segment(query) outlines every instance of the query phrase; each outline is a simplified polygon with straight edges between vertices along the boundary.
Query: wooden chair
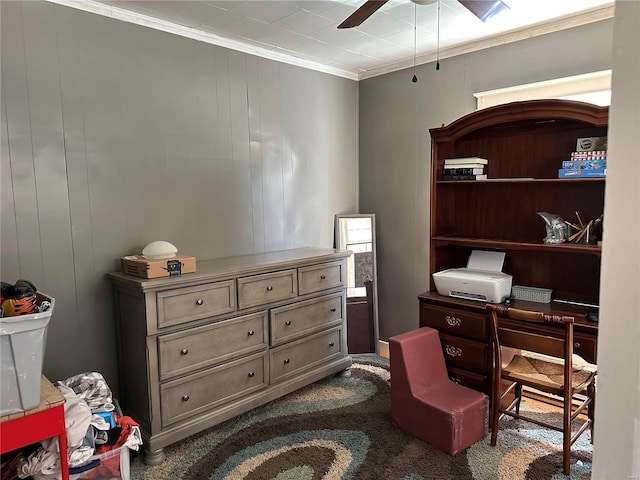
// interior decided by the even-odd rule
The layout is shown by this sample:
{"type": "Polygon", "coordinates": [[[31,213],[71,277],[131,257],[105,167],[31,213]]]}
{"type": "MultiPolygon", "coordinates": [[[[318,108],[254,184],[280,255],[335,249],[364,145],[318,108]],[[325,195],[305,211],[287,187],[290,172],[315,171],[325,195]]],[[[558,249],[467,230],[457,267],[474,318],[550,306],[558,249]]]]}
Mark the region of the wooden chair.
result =
{"type": "Polygon", "coordinates": [[[509,308],[503,305],[487,304],[487,308],[490,318],[493,355],[493,386],[491,424],[491,446],[496,445],[500,417],[506,415],[537,424],[563,433],[563,474],[570,475],[571,446],[587,429],[591,428],[591,441],[593,441],[593,429],[595,398],[595,384],[596,372],[573,364],[573,317],[547,314],[540,312],[509,308]],[[563,420],[562,427],[519,414],[523,385],[561,397],[563,402],[563,420]],[[509,347],[544,354],[546,358],[516,354],[507,366],[502,366],[501,347],[509,347]],[[526,323],[549,324],[549,335],[543,335],[526,331],[526,323]],[[572,435],[572,423],[586,409],[588,418],[582,419],[579,428],[572,435]],[[514,391],[515,399],[508,401],[504,399],[514,391]],[[523,323],[515,325],[514,320],[523,323]],[[554,336],[554,330],[560,333],[554,336]]]}

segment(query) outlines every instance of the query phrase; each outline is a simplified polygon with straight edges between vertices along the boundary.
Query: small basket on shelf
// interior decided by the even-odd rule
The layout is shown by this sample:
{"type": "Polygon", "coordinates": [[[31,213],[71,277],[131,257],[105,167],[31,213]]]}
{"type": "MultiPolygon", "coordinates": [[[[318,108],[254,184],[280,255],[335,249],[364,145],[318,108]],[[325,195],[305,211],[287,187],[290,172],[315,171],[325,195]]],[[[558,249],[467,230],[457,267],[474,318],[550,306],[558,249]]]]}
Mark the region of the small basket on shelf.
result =
{"type": "Polygon", "coordinates": [[[515,299],[535,302],[540,303],[551,303],[551,298],[552,290],[543,288],[525,286],[513,285],[512,288],[512,294],[515,299]]]}

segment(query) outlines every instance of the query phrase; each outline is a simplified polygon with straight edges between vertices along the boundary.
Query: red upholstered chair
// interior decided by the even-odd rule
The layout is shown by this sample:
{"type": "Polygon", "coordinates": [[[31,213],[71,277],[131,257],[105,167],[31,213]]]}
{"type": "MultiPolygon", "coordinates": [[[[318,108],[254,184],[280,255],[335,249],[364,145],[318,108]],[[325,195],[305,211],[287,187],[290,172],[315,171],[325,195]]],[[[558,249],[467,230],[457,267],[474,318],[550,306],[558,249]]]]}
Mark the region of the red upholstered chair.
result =
{"type": "Polygon", "coordinates": [[[489,401],[486,395],[451,381],[448,376],[438,332],[433,328],[424,327],[389,338],[391,382],[391,410],[392,422],[402,430],[449,454],[454,455],[480,440],[487,434],[489,401]]]}

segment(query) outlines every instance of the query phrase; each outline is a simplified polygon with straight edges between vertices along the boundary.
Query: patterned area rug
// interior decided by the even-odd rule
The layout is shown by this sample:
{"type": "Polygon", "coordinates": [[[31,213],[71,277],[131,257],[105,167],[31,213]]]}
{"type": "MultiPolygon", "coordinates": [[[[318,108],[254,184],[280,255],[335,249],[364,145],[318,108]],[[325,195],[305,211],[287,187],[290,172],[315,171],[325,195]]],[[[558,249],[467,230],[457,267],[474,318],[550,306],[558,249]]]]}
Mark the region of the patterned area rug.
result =
{"type": "MultiPolygon", "coordinates": [[[[166,448],[167,459],[160,466],[145,466],[139,454],[131,462],[131,480],[321,480],[379,479],[408,480],[446,479],[503,480],[529,479],[533,480],[590,479],[592,449],[587,432],[573,446],[571,477],[562,474],[561,434],[510,418],[502,420],[497,447],[489,446],[489,437],[454,456],[442,452],[404,433],[392,425],[390,415],[389,359],[371,355],[355,355],[350,377],[332,376],[268,404],[166,448]]],[[[559,417],[558,413],[533,402],[523,402],[522,409],[536,411],[543,418],[559,417]]]]}

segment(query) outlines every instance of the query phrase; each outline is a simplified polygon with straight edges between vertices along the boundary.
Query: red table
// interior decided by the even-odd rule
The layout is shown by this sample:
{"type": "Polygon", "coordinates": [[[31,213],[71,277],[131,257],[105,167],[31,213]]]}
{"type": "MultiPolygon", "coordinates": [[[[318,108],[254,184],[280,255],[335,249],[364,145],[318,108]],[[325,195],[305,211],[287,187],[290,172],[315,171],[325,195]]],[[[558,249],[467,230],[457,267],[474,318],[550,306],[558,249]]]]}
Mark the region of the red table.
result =
{"type": "Polygon", "coordinates": [[[11,414],[0,417],[0,453],[6,453],[31,444],[57,436],[59,446],[61,471],[63,480],[69,480],[67,450],[66,429],[64,411],[65,398],[43,374],[41,381],[41,392],[39,405],[32,409],[11,414]]]}

